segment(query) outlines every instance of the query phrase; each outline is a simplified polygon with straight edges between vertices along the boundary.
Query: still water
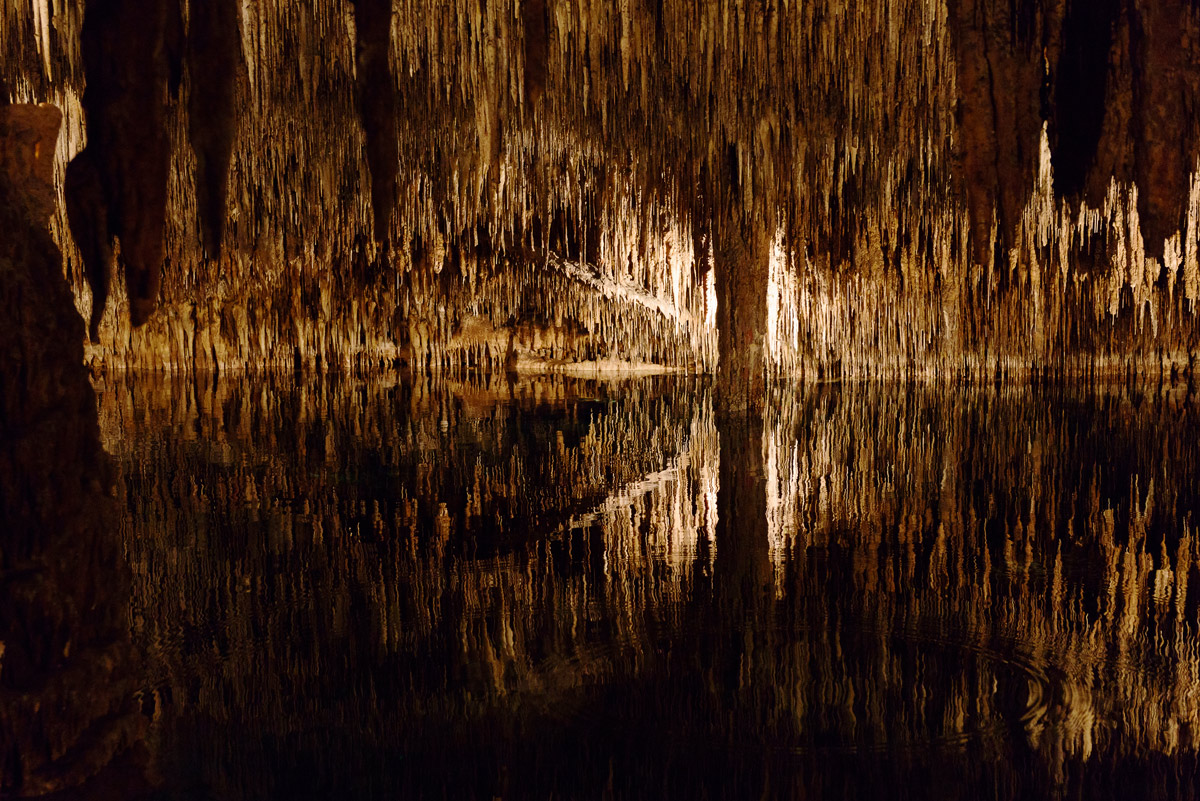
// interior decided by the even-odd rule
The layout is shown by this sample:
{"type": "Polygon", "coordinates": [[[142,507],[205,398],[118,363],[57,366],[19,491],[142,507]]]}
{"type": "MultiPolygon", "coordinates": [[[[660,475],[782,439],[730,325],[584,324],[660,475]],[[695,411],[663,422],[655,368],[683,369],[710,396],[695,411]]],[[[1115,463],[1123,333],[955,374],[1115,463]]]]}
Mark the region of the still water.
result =
{"type": "Polygon", "coordinates": [[[764,421],[718,422],[707,383],[697,379],[419,381],[349,379],[169,381],[136,376],[100,386],[101,433],[120,466],[126,553],[133,574],[131,621],[145,673],[142,707],[153,717],[147,742],[165,798],[648,797],[1174,798],[1195,796],[1200,732],[1200,488],[1197,484],[1197,399],[1182,388],[1143,395],[1120,387],[953,389],[905,385],[836,386],[775,393],[764,421]]]}

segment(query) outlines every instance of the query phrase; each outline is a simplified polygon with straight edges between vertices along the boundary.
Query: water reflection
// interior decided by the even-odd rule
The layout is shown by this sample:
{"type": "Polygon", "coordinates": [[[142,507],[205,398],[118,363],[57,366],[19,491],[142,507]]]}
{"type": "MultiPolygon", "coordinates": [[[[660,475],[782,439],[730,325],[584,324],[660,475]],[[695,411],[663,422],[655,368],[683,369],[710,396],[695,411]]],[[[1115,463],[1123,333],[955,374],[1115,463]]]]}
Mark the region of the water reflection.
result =
{"type": "Polygon", "coordinates": [[[703,381],[660,378],[601,383],[579,379],[418,383],[346,379],[297,383],[241,379],[171,385],[140,378],[100,390],[102,433],[123,466],[129,558],[134,570],[134,634],[148,649],[157,721],[150,735],[167,787],[205,797],[694,795],[756,797],[802,792],[958,797],[1185,795],[1193,793],[1200,682],[1196,592],[1195,400],[1180,395],[1132,396],[1119,389],[1072,392],[1045,389],[948,391],[900,386],[779,392],[764,422],[717,422],[703,381]]]}

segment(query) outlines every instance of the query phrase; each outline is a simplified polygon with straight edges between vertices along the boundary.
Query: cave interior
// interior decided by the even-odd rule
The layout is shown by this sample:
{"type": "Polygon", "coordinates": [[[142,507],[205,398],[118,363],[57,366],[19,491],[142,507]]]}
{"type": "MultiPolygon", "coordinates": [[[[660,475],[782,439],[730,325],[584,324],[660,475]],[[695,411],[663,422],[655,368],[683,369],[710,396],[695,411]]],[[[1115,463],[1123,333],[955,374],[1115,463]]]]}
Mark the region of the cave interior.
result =
{"type": "Polygon", "coordinates": [[[1064,789],[1097,798],[1143,786],[1164,797],[1196,797],[1200,725],[1197,574],[1196,381],[1200,287],[1200,4],[1187,0],[7,0],[0,7],[0,795],[67,797],[589,796],[769,797],[776,792],[875,795],[900,782],[916,796],[1035,797],[1064,789]]]}

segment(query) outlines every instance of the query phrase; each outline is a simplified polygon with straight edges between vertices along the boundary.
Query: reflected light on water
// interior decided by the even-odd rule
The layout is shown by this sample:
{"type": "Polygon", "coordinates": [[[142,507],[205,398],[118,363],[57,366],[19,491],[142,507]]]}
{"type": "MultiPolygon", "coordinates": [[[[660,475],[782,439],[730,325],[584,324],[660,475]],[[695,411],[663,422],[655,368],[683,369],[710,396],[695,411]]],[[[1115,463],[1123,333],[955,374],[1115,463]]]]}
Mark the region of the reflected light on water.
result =
{"type": "Polygon", "coordinates": [[[213,383],[115,382],[100,389],[105,443],[122,464],[126,547],[134,573],[134,629],[149,654],[156,758],[166,785],[212,797],[412,795],[769,795],[794,792],[881,793],[902,785],[912,796],[1122,795],[1130,786],[1175,796],[1191,785],[1200,713],[1196,583],[1194,400],[1172,394],[1146,398],[1110,388],[1081,393],[1041,388],[949,392],[912,385],[776,391],[762,427],[718,422],[704,381],[668,378],[600,382],[582,379],[412,383],[332,379],[297,385],[239,378],[213,383]]]}

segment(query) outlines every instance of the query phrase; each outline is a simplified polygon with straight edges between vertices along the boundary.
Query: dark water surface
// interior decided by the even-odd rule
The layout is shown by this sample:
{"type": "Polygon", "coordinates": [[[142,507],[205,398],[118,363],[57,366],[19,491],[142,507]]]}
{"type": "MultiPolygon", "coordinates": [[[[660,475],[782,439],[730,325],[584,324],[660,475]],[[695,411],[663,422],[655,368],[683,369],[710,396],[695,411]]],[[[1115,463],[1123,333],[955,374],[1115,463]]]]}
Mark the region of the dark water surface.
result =
{"type": "Polygon", "coordinates": [[[641,797],[1194,798],[1200,730],[1198,403],[1183,390],[1142,397],[1120,389],[829,387],[777,395],[764,422],[717,423],[706,382],[691,379],[581,380],[404,383],[389,379],[172,383],[137,376],[100,387],[105,444],[121,463],[127,554],[134,576],[131,622],[148,672],[143,707],[154,716],[149,743],[165,796],[186,798],[641,797]]]}

